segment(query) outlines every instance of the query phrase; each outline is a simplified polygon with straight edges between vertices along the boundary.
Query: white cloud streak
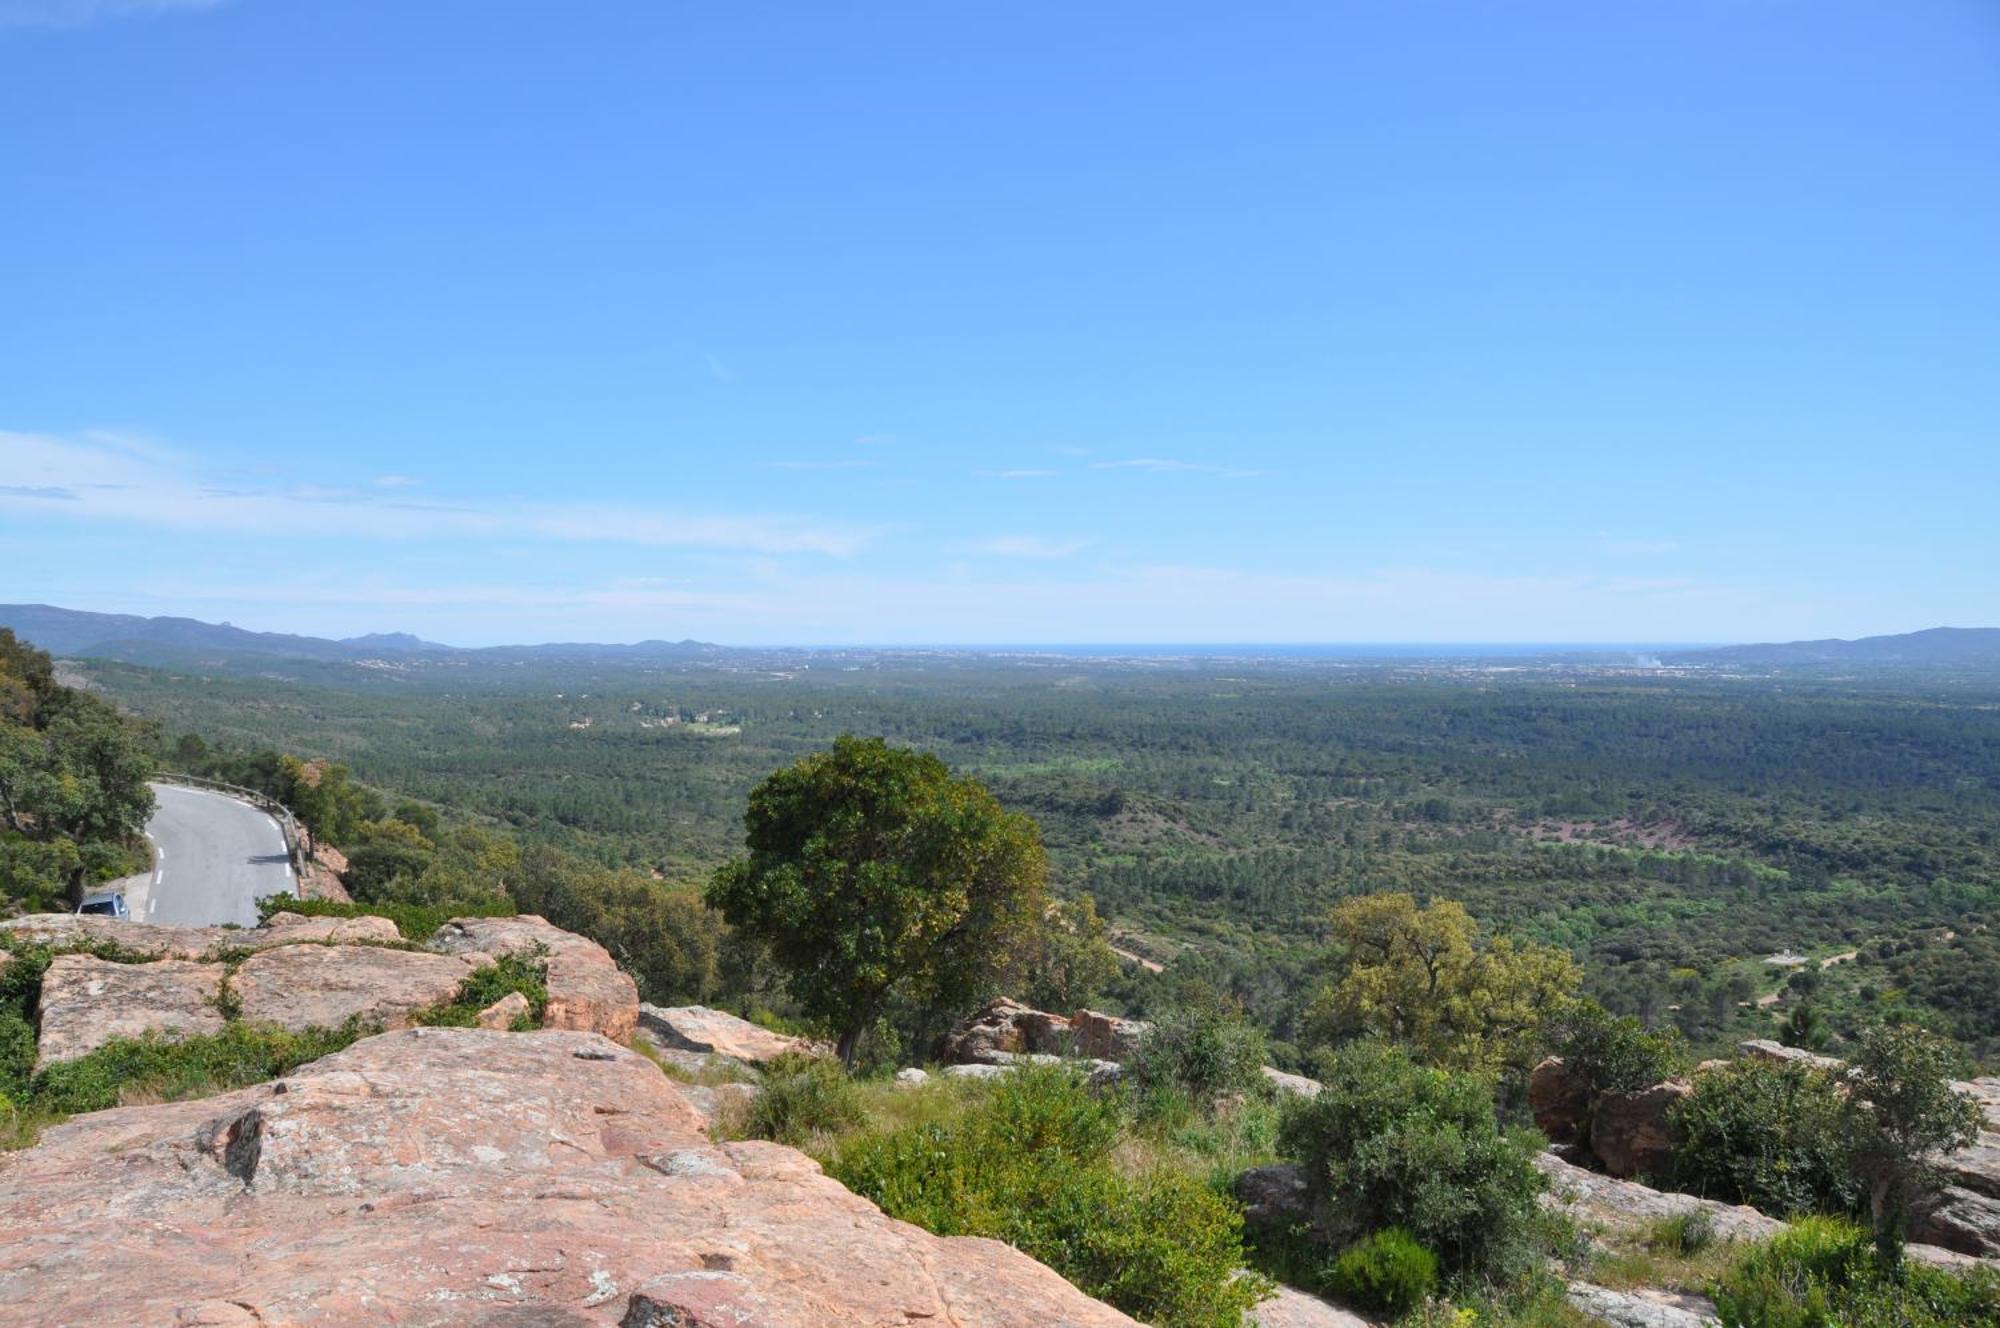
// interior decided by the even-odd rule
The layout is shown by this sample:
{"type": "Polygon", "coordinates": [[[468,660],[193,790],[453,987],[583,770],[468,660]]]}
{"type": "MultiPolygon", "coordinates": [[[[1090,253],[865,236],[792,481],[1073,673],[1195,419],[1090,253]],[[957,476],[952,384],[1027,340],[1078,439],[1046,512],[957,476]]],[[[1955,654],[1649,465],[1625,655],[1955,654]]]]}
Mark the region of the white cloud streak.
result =
{"type": "Polygon", "coordinates": [[[0,28],[33,26],[52,27],[74,27],[101,20],[136,14],[207,10],[219,7],[226,0],[0,0],[0,28]]]}
{"type": "Polygon", "coordinates": [[[1037,559],[1058,559],[1072,556],[1090,546],[1093,541],[1086,539],[1060,539],[1030,535],[1012,535],[991,538],[966,545],[964,551],[998,557],[1037,559]]]}
{"type": "Polygon", "coordinates": [[[852,555],[874,536],[872,530],[787,516],[690,512],[643,504],[476,499],[418,501],[379,492],[306,484],[280,486],[210,483],[193,463],[101,434],[70,439],[0,431],[0,471],[16,481],[0,489],[0,511],[198,534],[396,540],[544,540],[835,556],[852,555]]]}
{"type": "Polygon", "coordinates": [[[1156,473],[1190,473],[1209,474],[1231,478],[1248,478],[1265,474],[1261,470],[1242,469],[1212,464],[1164,458],[1142,457],[1129,459],[1091,462],[1090,469],[1103,471],[1128,470],[1156,473]]]}

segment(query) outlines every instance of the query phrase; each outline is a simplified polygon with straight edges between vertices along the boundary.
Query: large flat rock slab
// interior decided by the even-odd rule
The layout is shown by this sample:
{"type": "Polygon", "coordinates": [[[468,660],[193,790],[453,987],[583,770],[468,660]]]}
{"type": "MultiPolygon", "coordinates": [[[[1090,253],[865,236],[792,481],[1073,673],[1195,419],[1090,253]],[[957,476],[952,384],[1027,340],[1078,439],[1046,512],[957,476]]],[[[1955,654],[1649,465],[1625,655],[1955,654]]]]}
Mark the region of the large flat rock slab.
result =
{"type": "Polygon", "coordinates": [[[1247,1328],[1377,1328],[1375,1322],[1303,1291],[1280,1285],[1275,1294],[1247,1312],[1243,1320],[1247,1328]]]}
{"type": "Polygon", "coordinates": [[[630,1041],[638,1016],[638,993],[633,979],[618,968],[608,951],[592,940],[555,927],[536,915],[520,915],[501,918],[458,918],[447,923],[431,938],[432,949],[455,954],[525,955],[540,951],[546,962],[548,1001],[542,1022],[545,1028],[596,1032],[624,1044],[630,1041]]]}
{"type": "Polygon", "coordinates": [[[646,1037],[668,1049],[681,1052],[719,1055],[754,1064],[765,1064],[787,1053],[824,1054],[824,1046],[809,1040],[776,1033],[727,1012],[702,1006],[662,1007],[646,1004],[640,1006],[639,1025],[646,1037]]]}
{"type": "Polygon", "coordinates": [[[219,1003],[225,972],[224,964],[169,960],[138,963],[113,963],[85,954],[56,955],[43,978],[38,1007],[39,1036],[36,1069],[82,1057],[116,1039],[139,1039],[151,1034],[181,1036],[221,1033],[225,1022],[219,1003]]]}
{"type": "Polygon", "coordinates": [[[0,922],[0,931],[24,941],[59,948],[80,948],[93,945],[114,944],[139,955],[156,958],[198,959],[231,939],[249,934],[219,927],[200,927],[154,924],[97,915],[59,913],[26,915],[0,922]]]}
{"type": "Polygon", "coordinates": [[[265,949],[245,960],[230,980],[243,1020],[297,1030],[313,1027],[337,1027],[352,1018],[393,1028],[404,1024],[414,1012],[452,999],[475,966],[491,961],[482,956],[456,956],[365,946],[302,944],[265,949]]]}
{"type": "Polygon", "coordinates": [[[594,1034],[421,1028],[369,1038],[282,1081],[198,1102],[118,1109],[72,1119],[0,1165],[0,1328],[221,1324],[327,1328],[390,1323],[427,1328],[603,1328],[633,1324],[754,1325],[758,1328],[876,1328],[902,1324],[994,1328],[1133,1328],[1133,1322],[999,1241],[938,1237],[885,1217],[794,1150],[767,1143],[712,1144],[675,1085],[642,1058],[594,1034]]]}

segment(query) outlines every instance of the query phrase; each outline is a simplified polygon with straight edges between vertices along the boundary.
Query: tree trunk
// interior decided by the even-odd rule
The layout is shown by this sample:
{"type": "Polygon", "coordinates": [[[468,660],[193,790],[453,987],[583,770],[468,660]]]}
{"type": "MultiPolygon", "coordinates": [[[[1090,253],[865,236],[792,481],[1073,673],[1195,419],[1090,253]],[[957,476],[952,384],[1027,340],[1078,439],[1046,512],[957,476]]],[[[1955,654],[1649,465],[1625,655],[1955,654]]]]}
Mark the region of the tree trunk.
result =
{"type": "Polygon", "coordinates": [[[837,1053],[844,1068],[852,1072],[859,1043],[866,1030],[866,1024],[856,1024],[843,1029],[839,1036],[837,1044],[837,1053]]]}

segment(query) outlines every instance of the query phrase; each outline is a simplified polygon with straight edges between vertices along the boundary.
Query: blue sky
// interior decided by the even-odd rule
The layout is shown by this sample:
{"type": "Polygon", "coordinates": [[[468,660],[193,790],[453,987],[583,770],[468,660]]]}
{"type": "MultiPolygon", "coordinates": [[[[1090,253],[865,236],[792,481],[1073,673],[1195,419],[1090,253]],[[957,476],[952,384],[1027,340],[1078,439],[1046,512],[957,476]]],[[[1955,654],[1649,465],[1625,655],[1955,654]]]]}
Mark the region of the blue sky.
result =
{"type": "Polygon", "coordinates": [[[724,642],[1736,640],[2000,624],[2000,7],[1987,0],[879,4],[297,0],[0,0],[0,597],[329,634],[402,629],[453,642],[690,636],[724,642]]]}

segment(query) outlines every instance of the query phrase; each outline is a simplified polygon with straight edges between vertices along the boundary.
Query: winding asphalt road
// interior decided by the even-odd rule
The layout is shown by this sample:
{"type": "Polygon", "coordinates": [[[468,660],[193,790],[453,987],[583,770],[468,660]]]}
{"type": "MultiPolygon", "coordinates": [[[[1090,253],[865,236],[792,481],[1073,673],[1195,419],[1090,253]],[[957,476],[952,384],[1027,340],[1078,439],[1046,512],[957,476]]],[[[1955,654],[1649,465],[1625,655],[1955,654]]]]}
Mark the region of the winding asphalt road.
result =
{"type": "Polygon", "coordinates": [[[156,808],[144,831],[154,847],[155,869],[146,882],[143,906],[134,905],[134,917],[147,922],[207,925],[226,923],[255,926],[259,920],[254,900],[267,895],[293,893],[295,884],[282,830],[272,817],[253,806],[224,795],[155,782],[156,808]]]}

